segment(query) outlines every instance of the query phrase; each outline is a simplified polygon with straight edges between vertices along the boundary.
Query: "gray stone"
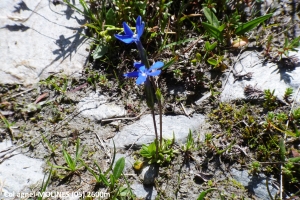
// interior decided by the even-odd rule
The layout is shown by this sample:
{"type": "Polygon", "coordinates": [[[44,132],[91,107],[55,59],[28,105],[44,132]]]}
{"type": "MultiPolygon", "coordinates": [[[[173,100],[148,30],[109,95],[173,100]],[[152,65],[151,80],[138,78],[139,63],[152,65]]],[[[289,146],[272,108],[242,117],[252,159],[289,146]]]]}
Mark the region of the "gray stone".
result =
{"type": "MultiPolygon", "coordinates": [[[[289,87],[293,88],[295,94],[300,84],[300,68],[298,63],[294,69],[290,70],[285,66],[279,66],[274,63],[268,63],[265,65],[263,65],[262,60],[258,58],[257,53],[253,52],[244,52],[241,56],[240,61],[236,63],[235,68],[236,72],[240,74],[245,74],[249,72],[253,73],[251,79],[237,80],[235,81],[234,77],[232,73],[230,73],[229,77],[224,89],[221,94],[221,101],[229,101],[239,99],[245,99],[244,88],[249,85],[255,88],[263,91],[267,89],[275,90],[275,94],[278,98],[282,99],[284,95],[286,89],[289,87]]],[[[290,55],[296,55],[300,60],[300,52],[297,53],[291,52],[290,55]]],[[[295,101],[299,102],[300,94],[299,94],[295,101]]]]}
{"type": "MultiPolygon", "coordinates": [[[[148,114],[149,115],[142,116],[141,119],[130,125],[123,127],[119,133],[117,133],[113,139],[117,148],[131,147],[131,145],[140,146],[143,144],[148,144],[154,141],[155,137],[154,127],[153,124],[152,115],[148,114]]],[[[194,132],[200,133],[200,129],[207,126],[205,122],[205,116],[198,114],[192,116],[194,117],[189,118],[185,116],[181,115],[171,116],[163,116],[163,129],[163,138],[168,139],[172,139],[174,132],[176,142],[180,142],[185,143],[190,128],[194,132]]],[[[159,135],[159,116],[156,116],[156,120],[158,132],[159,135]]],[[[109,145],[112,147],[112,140],[109,145]]],[[[201,139],[205,136],[200,136],[201,139]]]]}
{"type": "Polygon", "coordinates": [[[153,200],[156,198],[157,194],[157,192],[155,188],[153,187],[155,186],[146,186],[142,184],[136,183],[135,183],[131,185],[131,187],[133,191],[133,192],[136,196],[138,199],[153,200]]]}
{"type": "Polygon", "coordinates": [[[88,117],[89,119],[99,121],[105,118],[122,117],[126,115],[126,110],[121,106],[116,105],[113,103],[107,103],[107,98],[104,96],[96,92],[97,93],[90,93],[88,97],[81,99],[77,105],[77,107],[81,115],[88,117]]]}
{"type": "MultiPolygon", "coordinates": [[[[83,68],[87,60],[89,53],[85,48],[89,48],[89,44],[85,41],[85,37],[79,34],[84,34],[85,28],[82,26],[86,21],[82,15],[73,11],[65,4],[59,4],[55,6],[50,1],[36,0],[38,1],[26,0],[1,0],[0,7],[0,39],[1,37],[0,50],[1,54],[0,59],[1,66],[0,71],[0,83],[19,84],[30,85],[36,83],[41,79],[48,77],[52,73],[62,72],[67,75],[79,75],[83,68]]],[[[80,6],[79,1],[70,1],[75,2],[76,6],[80,6]]]]}
{"type": "MultiPolygon", "coordinates": [[[[37,183],[41,184],[44,177],[42,166],[44,163],[42,160],[30,158],[22,154],[18,154],[18,152],[14,152],[12,157],[7,158],[0,164],[0,199],[15,199],[12,197],[19,194],[23,195],[30,192],[29,186],[37,183]],[[2,194],[1,192],[2,188],[2,194]]],[[[5,149],[6,149],[12,145],[10,141],[3,141],[0,145],[0,152],[5,149]]],[[[1,157],[1,152],[0,155],[1,157]]],[[[20,199],[22,198],[17,198],[20,199]]]]}
{"type": "MultiPolygon", "coordinates": [[[[243,186],[251,192],[255,194],[256,197],[263,200],[267,200],[271,199],[268,193],[266,183],[266,176],[262,174],[260,174],[257,176],[250,176],[246,170],[240,171],[232,168],[231,173],[234,179],[241,183],[243,186]]],[[[269,189],[272,196],[274,197],[275,195],[278,191],[273,185],[271,180],[269,180],[269,189]]]]}

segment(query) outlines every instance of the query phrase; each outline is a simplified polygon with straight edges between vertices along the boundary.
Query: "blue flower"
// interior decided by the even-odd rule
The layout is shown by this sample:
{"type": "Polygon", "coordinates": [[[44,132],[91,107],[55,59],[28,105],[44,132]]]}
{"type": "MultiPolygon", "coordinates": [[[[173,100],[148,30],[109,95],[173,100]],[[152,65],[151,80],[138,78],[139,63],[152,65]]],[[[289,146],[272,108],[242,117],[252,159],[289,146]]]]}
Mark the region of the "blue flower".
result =
{"type": "Polygon", "coordinates": [[[142,35],[144,30],[145,24],[142,20],[141,16],[138,16],[137,20],[136,21],[136,33],[133,33],[133,32],[127,24],[126,22],[123,22],[123,26],[125,34],[126,35],[123,35],[115,34],[115,37],[123,42],[128,44],[133,42],[138,43],[140,40],[141,35],[142,35]]]}
{"type": "Polygon", "coordinates": [[[135,62],[134,65],[134,67],[138,70],[136,71],[124,74],[125,77],[138,77],[136,81],[136,84],[139,85],[145,82],[148,76],[158,76],[161,72],[162,71],[157,69],[161,68],[164,64],[164,63],[159,61],[155,63],[149,68],[151,69],[147,69],[144,64],[143,64],[139,62],[135,62]]]}

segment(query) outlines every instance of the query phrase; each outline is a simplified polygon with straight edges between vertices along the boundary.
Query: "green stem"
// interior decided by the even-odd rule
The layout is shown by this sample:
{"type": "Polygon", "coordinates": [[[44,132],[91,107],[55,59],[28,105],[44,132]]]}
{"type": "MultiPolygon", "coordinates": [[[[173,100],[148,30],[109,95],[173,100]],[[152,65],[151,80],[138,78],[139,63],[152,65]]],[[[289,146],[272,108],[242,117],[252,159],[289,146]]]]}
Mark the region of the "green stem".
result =
{"type": "MultiPolygon", "coordinates": [[[[162,148],[162,102],[160,98],[157,98],[158,102],[159,109],[159,113],[160,129],[160,148],[162,148]]],[[[152,85],[154,89],[154,91],[157,91],[158,86],[156,85],[153,77],[150,77],[150,80],[152,85]]]]}
{"type": "Polygon", "coordinates": [[[151,112],[152,114],[154,127],[156,139],[155,138],[156,150],[156,158],[158,158],[159,148],[158,139],[158,135],[157,131],[156,122],[154,110],[154,108],[151,108],[151,112]]]}

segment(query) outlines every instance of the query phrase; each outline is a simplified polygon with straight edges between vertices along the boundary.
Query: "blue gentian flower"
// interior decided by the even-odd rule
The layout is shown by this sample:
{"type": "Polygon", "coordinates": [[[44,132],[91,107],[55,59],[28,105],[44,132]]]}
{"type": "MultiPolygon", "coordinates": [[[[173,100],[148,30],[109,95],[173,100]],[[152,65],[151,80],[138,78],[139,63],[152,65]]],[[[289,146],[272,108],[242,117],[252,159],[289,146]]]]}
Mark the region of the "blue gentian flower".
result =
{"type": "Polygon", "coordinates": [[[157,70],[162,67],[163,67],[164,63],[159,61],[155,63],[149,68],[151,69],[147,69],[144,64],[143,64],[139,62],[135,62],[134,65],[134,67],[138,70],[136,71],[124,74],[125,77],[138,77],[136,81],[136,84],[139,85],[145,82],[148,76],[158,76],[161,72],[161,70],[157,70]]]}
{"type": "Polygon", "coordinates": [[[138,16],[137,20],[136,21],[136,33],[133,33],[133,32],[127,24],[126,22],[123,22],[123,26],[125,34],[126,35],[123,35],[115,34],[115,37],[121,41],[128,44],[133,42],[137,43],[140,42],[140,38],[143,33],[145,25],[145,24],[142,20],[141,16],[138,16]]]}

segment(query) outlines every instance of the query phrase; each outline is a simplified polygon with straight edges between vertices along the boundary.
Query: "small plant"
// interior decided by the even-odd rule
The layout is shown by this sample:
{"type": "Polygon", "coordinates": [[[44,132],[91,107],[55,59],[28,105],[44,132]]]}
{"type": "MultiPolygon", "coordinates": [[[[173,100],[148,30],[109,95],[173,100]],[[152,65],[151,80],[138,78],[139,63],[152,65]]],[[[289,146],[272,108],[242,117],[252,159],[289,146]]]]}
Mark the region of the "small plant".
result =
{"type": "MultiPolygon", "coordinates": [[[[101,170],[100,165],[95,162],[94,163],[97,168],[97,170],[92,169],[91,167],[86,164],[83,160],[80,160],[81,162],[93,176],[95,178],[96,182],[96,186],[105,186],[109,188],[109,191],[111,195],[111,199],[119,199],[116,197],[120,197],[122,199],[126,197],[130,199],[129,197],[133,197],[134,196],[127,181],[126,182],[128,187],[121,186],[119,180],[122,174],[125,167],[125,158],[123,157],[117,160],[114,167],[113,167],[115,159],[116,151],[115,145],[113,141],[114,148],[113,157],[110,165],[108,169],[104,172],[101,170]]],[[[125,176],[124,177],[126,180],[125,176]]]]}
{"type": "Polygon", "coordinates": [[[300,107],[292,111],[292,116],[293,120],[298,121],[300,120],[300,107]]]}
{"type": "MultiPolygon", "coordinates": [[[[97,185],[101,184],[109,188],[110,196],[111,194],[111,199],[117,199],[117,197],[122,198],[129,197],[133,197],[133,195],[130,189],[130,187],[125,187],[120,185],[119,180],[122,174],[125,167],[125,158],[123,157],[116,161],[114,168],[113,166],[112,168],[113,163],[113,161],[107,171],[103,173],[99,165],[95,162],[95,164],[97,167],[97,171],[95,171],[84,163],[83,161],[83,163],[88,170],[94,177],[96,179],[96,183],[97,185]]],[[[115,153],[113,158],[112,162],[115,158],[115,153]]]]}
{"type": "Polygon", "coordinates": [[[189,132],[187,139],[187,142],[184,146],[183,145],[181,150],[184,152],[184,159],[185,161],[189,161],[192,155],[192,152],[191,152],[195,145],[195,144],[192,132],[190,129],[189,132]]]}
{"type": "Polygon", "coordinates": [[[52,75],[47,78],[47,79],[40,81],[40,84],[45,86],[50,89],[55,89],[53,90],[59,94],[64,94],[66,93],[69,82],[68,78],[65,76],[61,77],[57,77],[52,75]]]}
{"type": "Polygon", "coordinates": [[[68,152],[66,150],[66,143],[63,142],[63,146],[62,150],[63,152],[63,156],[66,162],[67,166],[63,166],[51,165],[51,166],[55,167],[53,168],[63,169],[72,173],[70,175],[77,173],[78,171],[79,170],[84,166],[81,161],[82,160],[81,157],[83,153],[85,147],[80,148],[80,139],[78,138],[76,142],[76,146],[75,155],[73,159],[68,152]]]}
{"type": "Polygon", "coordinates": [[[181,70],[179,69],[175,69],[173,70],[174,76],[175,78],[179,80],[181,80],[183,74],[181,70]]]}
{"type": "Polygon", "coordinates": [[[295,48],[299,47],[300,43],[300,36],[295,38],[291,41],[289,41],[288,38],[285,38],[285,42],[283,48],[282,48],[278,50],[278,54],[280,57],[281,60],[283,55],[284,55],[288,57],[289,55],[289,51],[299,51],[295,48]]]}
{"type": "Polygon", "coordinates": [[[268,90],[264,90],[264,100],[263,107],[270,110],[274,110],[277,106],[277,97],[274,95],[275,91],[274,89],[271,93],[271,90],[267,89],[268,90]]]}
{"type": "Polygon", "coordinates": [[[256,161],[252,162],[249,170],[251,174],[258,174],[259,173],[261,169],[261,165],[260,162],[256,161]]]}
{"type": "Polygon", "coordinates": [[[156,141],[153,142],[148,145],[143,145],[140,151],[141,156],[148,160],[148,163],[151,164],[158,163],[156,164],[162,165],[170,162],[173,157],[174,157],[176,152],[174,151],[172,147],[174,142],[174,140],[164,139],[163,138],[162,145],[159,149],[158,153],[157,155],[157,150],[156,141]]]}
{"type": "Polygon", "coordinates": [[[224,41],[224,34],[226,37],[228,42],[233,35],[233,34],[238,35],[242,35],[247,32],[248,32],[256,27],[261,23],[270,18],[273,14],[271,13],[254,19],[250,21],[245,23],[241,23],[239,22],[240,16],[236,13],[234,13],[232,17],[227,17],[225,18],[229,21],[227,23],[225,22],[221,25],[218,19],[209,7],[203,7],[203,12],[208,21],[208,23],[204,22],[202,22],[202,24],[204,28],[208,33],[210,35],[221,43],[225,42],[224,41]]]}
{"type": "Polygon", "coordinates": [[[293,88],[288,88],[285,90],[284,97],[283,96],[284,100],[287,100],[285,101],[290,102],[290,98],[291,98],[293,92],[293,88]]]}

